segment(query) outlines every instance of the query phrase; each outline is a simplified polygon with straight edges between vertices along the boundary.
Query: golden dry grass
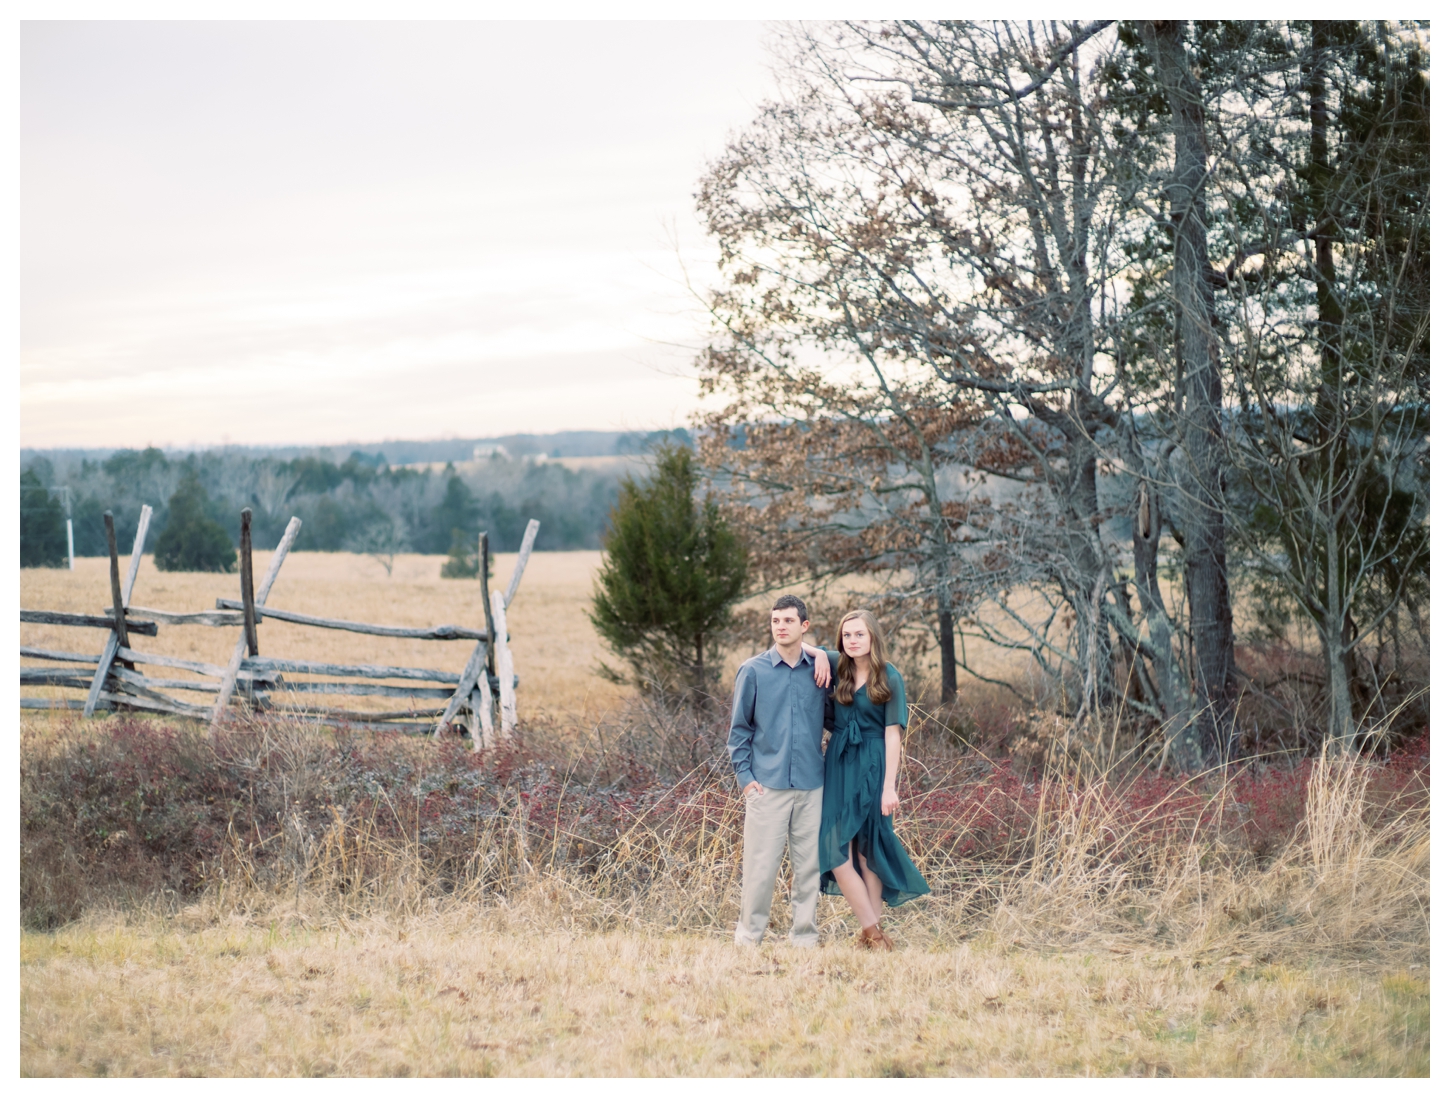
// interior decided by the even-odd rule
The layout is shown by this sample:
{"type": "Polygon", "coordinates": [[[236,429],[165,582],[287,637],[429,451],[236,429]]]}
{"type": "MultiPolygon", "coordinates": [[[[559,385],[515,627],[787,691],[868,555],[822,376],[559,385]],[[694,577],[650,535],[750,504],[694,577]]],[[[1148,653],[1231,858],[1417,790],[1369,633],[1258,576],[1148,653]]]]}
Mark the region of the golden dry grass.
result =
{"type": "MultiPolygon", "coordinates": [[[[1416,807],[1378,824],[1367,811],[1367,765],[1326,760],[1315,773],[1302,833],[1267,866],[1196,839],[1123,862],[1093,856],[1104,829],[1132,830],[1133,821],[1089,794],[1041,821],[1034,853],[1024,866],[980,873],[977,890],[949,890],[889,914],[886,924],[903,948],[888,957],[851,950],[852,921],[838,897],[822,901],[823,949],[796,953],[777,938],[741,953],[728,940],[739,863],[737,828],[697,838],[640,827],[618,839],[596,873],[548,865],[559,836],[526,833],[521,809],[488,819],[477,837],[477,874],[446,895],[431,887],[422,850],[410,837],[389,845],[336,832],[266,886],[250,883],[247,854],[189,906],[94,913],[53,933],[21,933],[21,1061],[26,1075],[212,1075],[1427,1075],[1429,1064],[1428,812],[1416,807]],[[639,866],[666,858],[675,868],[648,888],[610,880],[609,865],[639,866]],[[374,878],[344,888],[348,872],[370,853],[374,878]]],[[[300,755],[306,740],[277,743],[271,755],[300,755]]]]}
{"type": "MultiPolygon", "coordinates": [[[[594,673],[610,657],[588,619],[588,602],[602,554],[596,551],[534,552],[508,615],[522,719],[548,716],[585,726],[617,708],[629,692],[594,673]]],[[[295,552],[288,555],[268,602],[274,607],[312,615],[392,625],[427,626],[449,623],[477,629],[483,626],[482,602],[476,581],[440,579],[443,557],[408,554],[396,557],[391,578],[371,556],[346,553],[295,552]]],[[[472,641],[441,642],[374,637],[265,620],[258,634],[263,655],[339,663],[377,663],[461,672],[472,650],[472,641]]],[[[21,607],[97,614],[110,604],[109,565],[104,558],[80,558],[75,569],[21,569],[21,607]]],[[[134,605],[184,613],[214,608],[216,598],[239,598],[237,575],[160,572],[151,555],[144,555],[131,601],[134,605]]],[[[224,666],[235,642],[238,628],[162,625],[157,638],[137,637],[138,650],[224,666]]],[[[23,645],[86,653],[100,652],[104,631],[23,623],[19,640],[23,645]]],[[[966,654],[973,666],[994,677],[1020,679],[1021,661],[977,641],[966,654]]],[[[765,624],[772,595],[747,601],[745,611],[759,611],[762,624],[759,645],[746,644],[725,653],[725,687],[737,662],[768,643],[765,624]]],[[[406,700],[358,697],[330,699],[309,694],[308,703],[375,711],[406,709],[406,700]]],[[[515,563],[516,554],[496,554],[494,587],[505,587],[515,563]]],[[[80,699],[80,691],[27,686],[27,696],[80,699]]],[[[189,673],[142,664],[136,670],[156,678],[187,678],[189,673]]],[[[184,702],[209,704],[205,693],[170,691],[184,702]]],[[[927,656],[916,670],[934,683],[938,666],[927,656]]],[[[259,583],[272,554],[258,551],[254,563],[259,583]]],[[[834,623],[817,623],[816,640],[828,643],[834,623]]],[[[62,666],[27,658],[26,666],[62,666]]],[[[303,681],[318,676],[288,675],[303,681]]]]}
{"type": "MultiPolygon", "coordinates": [[[[509,613],[521,718],[548,716],[587,724],[618,707],[629,692],[594,673],[609,656],[588,619],[588,603],[602,555],[598,551],[534,552],[509,613]]],[[[477,581],[440,579],[443,557],[407,553],[396,557],[391,578],[373,557],[348,553],[294,552],[286,560],[268,601],[273,607],[319,616],[394,625],[429,626],[448,623],[479,629],[484,623],[477,581]]],[[[377,663],[461,672],[473,647],[470,641],[445,642],[382,638],[265,620],[258,639],[264,656],[342,663],[377,663]]],[[[109,563],[104,558],[80,558],[75,569],[21,569],[21,606],[27,608],[97,614],[110,604],[109,563]]],[[[182,613],[212,609],[217,598],[239,598],[238,575],[160,572],[150,554],[143,556],[131,604],[182,613]]],[[[146,652],[225,665],[239,629],[163,625],[156,638],[138,637],[135,646],[146,652]]],[[[20,638],[23,645],[86,653],[100,652],[106,634],[101,630],[22,624],[20,638]]],[[[1023,684],[1024,664],[1021,657],[977,640],[968,640],[963,656],[983,675],[1023,684]]],[[[760,613],[760,641],[726,651],[724,688],[738,662],[769,643],[766,624],[774,594],[746,601],[744,611],[760,613]]],[[[359,697],[327,700],[309,695],[309,703],[377,710],[407,708],[403,700],[359,697]]],[[[494,556],[494,588],[505,587],[515,565],[516,553],[494,556]]],[[[939,661],[928,653],[913,666],[926,689],[939,677],[939,661]]],[[[79,691],[27,686],[27,696],[79,699],[79,691]]],[[[188,673],[142,664],[137,671],[161,678],[186,678],[188,673]]],[[[830,644],[835,621],[814,622],[816,641],[830,644]]],[[[258,551],[253,562],[259,583],[271,553],[258,551]]],[[[194,704],[207,704],[206,694],[189,691],[174,695],[194,704]]],[[[43,661],[24,660],[26,666],[61,666],[43,661]]]]}
{"type": "MultiPolygon", "coordinates": [[[[373,903],[342,904],[326,858],[312,859],[306,881],[250,891],[210,891],[184,910],[97,912],[52,933],[21,933],[21,1062],[24,1075],[1427,1075],[1429,1068],[1428,816],[1411,814],[1385,831],[1367,823],[1363,769],[1321,769],[1302,837],[1269,865],[1223,859],[1209,846],[1170,850],[1126,870],[1092,853],[1102,834],[1132,832],[1134,821],[1103,816],[1089,798],[1041,832],[1032,863],[979,889],[913,904],[888,918],[904,949],[888,957],[855,953],[846,943],[850,922],[839,900],[823,901],[824,949],[800,954],[777,944],[741,953],[728,943],[739,835],[713,834],[711,858],[676,848],[668,835],[621,836],[612,859],[681,858],[673,889],[656,889],[654,899],[607,895],[585,879],[530,868],[528,843],[506,816],[479,847],[512,856],[507,880],[481,879],[448,901],[431,892],[416,852],[400,850],[373,903]],[[702,930],[683,927],[703,904],[715,913],[702,930]]],[[[536,553],[510,615],[524,713],[583,724],[624,696],[589,671],[603,653],[584,613],[598,553],[536,553]]],[[[306,613],[402,624],[479,624],[477,584],[438,579],[439,557],[399,557],[392,580],[368,557],[297,553],[283,570],[272,604],[306,613]]],[[[469,644],[385,640],[267,622],[263,653],[303,658],[461,668],[469,644]]],[[[23,571],[21,605],[96,613],[109,599],[105,561],[78,561],[78,572],[23,571]]],[[[202,609],[236,590],[236,576],[158,574],[145,560],[134,602],[172,610],[202,609]]],[[[148,649],[221,663],[237,630],[163,627],[148,649]]],[[[102,633],[23,625],[22,643],[98,651],[102,633]]]]}
{"type": "Polygon", "coordinates": [[[1408,1076],[1428,1074],[1429,990],[1423,967],[1390,972],[1298,967],[1233,956],[1197,966],[1181,957],[1109,952],[1057,956],[1021,951],[985,938],[967,944],[910,946],[892,955],[862,954],[839,940],[809,953],[775,944],[744,951],[717,937],[537,931],[528,897],[510,906],[448,916],[314,928],[261,915],[207,927],[204,913],[171,920],[99,918],[50,934],[21,937],[20,1059],[24,1075],[404,1075],[427,1076],[546,1075],[949,1075],[1408,1076]]]}
{"type": "MultiPolygon", "coordinates": [[[[549,714],[589,714],[615,707],[625,692],[592,673],[604,651],[587,617],[587,599],[600,558],[598,551],[533,553],[508,616],[523,718],[549,714]]],[[[268,600],[273,607],[314,615],[392,625],[430,626],[448,623],[482,629],[484,617],[477,581],[440,579],[442,557],[411,554],[396,557],[391,580],[377,561],[355,553],[290,553],[268,600]]],[[[378,663],[462,672],[474,644],[470,641],[441,642],[374,637],[267,620],[258,630],[263,655],[341,663],[378,663]]],[[[82,558],[74,570],[26,569],[21,571],[21,607],[97,614],[110,603],[109,563],[102,558],[82,558]]],[[[159,572],[146,554],[132,596],[132,605],[181,612],[213,609],[216,597],[239,598],[238,575],[159,572]]],[[[136,646],[143,651],[225,665],[240,629],[199,626],[162,626],[156,638],[138,637],[136,646]]],[[[21,644],[71,651],[100,652],[104,631],[26,624],[21,626],[21,644]]],[[[517,555],[497,554],[494,587],[506,586],[517,555]]],[[[348,707],[399,708],[398,700],[357,698],[347,700],[348,707]]],[[[144,664],[139,670],[157,677],[181,677],[186,674],[144,664]]],[[[26,688],[34,696],[79,697],[78,692],[26,688]]],[[[254,564],[259,583],[272,554],[257,553],[254,564]]],[[[185,700],[204,704],[204,694],[188,692],[185,700]]]]}

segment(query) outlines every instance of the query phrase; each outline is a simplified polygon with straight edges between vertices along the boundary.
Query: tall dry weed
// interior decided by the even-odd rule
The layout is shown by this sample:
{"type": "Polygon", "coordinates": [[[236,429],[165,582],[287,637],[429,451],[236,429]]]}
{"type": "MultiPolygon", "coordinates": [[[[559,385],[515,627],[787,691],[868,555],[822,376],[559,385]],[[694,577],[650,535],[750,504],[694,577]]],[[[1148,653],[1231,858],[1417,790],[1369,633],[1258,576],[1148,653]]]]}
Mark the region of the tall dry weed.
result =
{"type": "MultiPolygon", "coordinates": [[[[527,911],[534,921],[576,929],[726,932],[735,920],[742,816],[733,778],[705,722],[685,728],[658,712],[653,723],[632,717],[567,735],[561,727],[535,729],[529,746],[474,756],[461,745],[392,737],[335,735],[296,722],[274,721],[235,726],[218,738],[164,722],[125,719],[22,736],[22,908],[29,926],[57,925],[103,903],[164,902],[196,919],[222,920],[239,911],[322,922],[487,907],[527,911]]],[[[1023,776],[1006,764],[944,750],[927,755],[909,741],[898,832],[933,885],[933,896],[890,915],[906,941],[958,940],[980,934],[1039,945],[1169,950],[1304,951],[1417,958],[1428,951],[1428,749],[1405,752],[1391,762],[1319,759],[1292,772],[1242,768],[1179,780],[1144,769],[1092,773],[1066,765],[1023,776]],[[1258,831],[1271,802],[1286,822],[1277,837],[1258,831]]],[[[830,900],[821,909],[827,934],[850,930],[846,908],[830,900]]]]}

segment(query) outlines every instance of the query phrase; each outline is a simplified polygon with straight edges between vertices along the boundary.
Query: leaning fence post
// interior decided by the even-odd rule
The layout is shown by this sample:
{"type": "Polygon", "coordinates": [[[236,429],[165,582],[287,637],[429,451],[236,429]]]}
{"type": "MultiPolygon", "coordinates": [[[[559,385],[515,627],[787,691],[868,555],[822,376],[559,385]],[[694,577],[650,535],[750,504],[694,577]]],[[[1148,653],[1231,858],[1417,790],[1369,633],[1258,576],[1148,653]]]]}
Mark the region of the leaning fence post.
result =
{"type": "Polygon", "coordinates": [[[532,518],[527,525],[521,544],[514,571],[507,589],[503,597],[503,604],[506,609],[510,605],[519,585],[534,544],[540,524],[538,520],[532,518]]]}
{"type": "MultiPolygon", "coordinates": [[[[211,718],[211,726],[214,731],[222,719],[234,689],[241,664],[248,650],[248,640],[244,624],[242,634],[238,637],[232,657],[223,676],[211,718]]],[[[301,520],[294,516],[290,520],[274,554],[255,598],[254,605],[264,605],[288,552],[300,529],[301,520]]]]}
{"type": "Polygon", "coordinates": [[[433,733],[434,738],[440,737],[447,729],[452,719],[469,700],[473,692],[478,686],[480,678],[485,674],[485,664],[488,647],[486,641],[478,641],[460,677],[457,688],[445,707],[433,733]]]}
{"type": "MultiPolygon", "coordinates": [[[[128,604],[139,569],[140,559],[152,510],[149,505],[143,505],[139,519],[126,579],[121,586],[119,604],[114,611],[117,616],[98,663],[96,673],[91,685],[83,711],[83,716],[89,718],[93,716],[123,633],[125,608],[128,604]]],[[[118,573],[118,562],[112,549],[113,570],[113,582],[118,573]]],[[[112,533],[111,542],[114,547],[114,527],[110,527],[112,533]]],[[[113,602],[115,597],[113,586],[113,602]]]]}
{"type": "Polygon", "coordinates": [[[475,686],[471,694],[472,716],[469,726],[473,741],[472,748],[475,753],[494,745],[494,735],[492,717],[492,692],[487,683],[487,678],[482,678],[480,685],[475,686]]]}

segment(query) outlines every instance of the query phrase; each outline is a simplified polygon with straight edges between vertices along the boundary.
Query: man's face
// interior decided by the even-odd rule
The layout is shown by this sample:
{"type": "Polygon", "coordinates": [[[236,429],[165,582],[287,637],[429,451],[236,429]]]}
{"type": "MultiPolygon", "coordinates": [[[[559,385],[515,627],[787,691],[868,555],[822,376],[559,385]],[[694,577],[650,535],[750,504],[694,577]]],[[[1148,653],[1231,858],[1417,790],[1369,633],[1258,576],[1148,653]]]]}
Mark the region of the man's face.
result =
{"type": "Polygon", "coordinates": [[[800,643],[809,624],[808,620],[802,620],[794,607],[771,610],[771,624],[772,634],[779,647],[790,648],[800,643]]]}

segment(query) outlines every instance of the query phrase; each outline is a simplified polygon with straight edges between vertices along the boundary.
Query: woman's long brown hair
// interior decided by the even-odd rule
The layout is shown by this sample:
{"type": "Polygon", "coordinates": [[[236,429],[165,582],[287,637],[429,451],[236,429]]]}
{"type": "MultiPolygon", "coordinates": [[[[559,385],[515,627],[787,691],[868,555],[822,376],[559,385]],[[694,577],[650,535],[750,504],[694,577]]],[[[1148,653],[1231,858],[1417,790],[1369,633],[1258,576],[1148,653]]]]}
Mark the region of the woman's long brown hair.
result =
{"type": "Polygon", "coordinates": [[[886,675],[887,655],[884,635],[877,619],[868,610],[852,610],[844,615],[838,627],[836,642],[839,658],[837,670],[838,683],[835,694],[836,702],[845,705],[852,704],[855,692],[854,658],[846,654],[843,642],[844,624],[856,618],[864,623],[870,636],[869,671],[866,686],[868,697],[874,704],[883,705],[891,698],[891,687],[886,675]]]}

